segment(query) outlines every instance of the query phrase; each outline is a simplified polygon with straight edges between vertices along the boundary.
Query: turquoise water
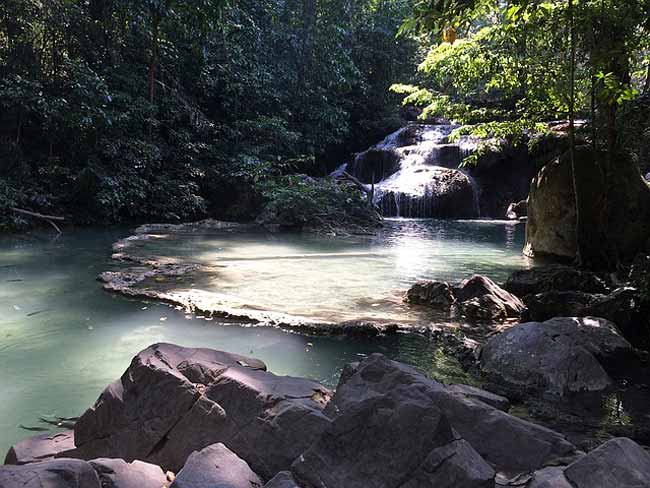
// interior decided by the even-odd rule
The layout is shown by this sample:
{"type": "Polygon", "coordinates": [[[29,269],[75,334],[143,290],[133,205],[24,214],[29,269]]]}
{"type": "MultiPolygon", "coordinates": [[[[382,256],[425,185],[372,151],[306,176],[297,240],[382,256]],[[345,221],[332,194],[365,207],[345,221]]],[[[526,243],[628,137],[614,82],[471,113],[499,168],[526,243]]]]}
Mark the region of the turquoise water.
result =
{"type": "MultiPolygon", "coordinates": [[[[415,365],[431,375],[447,381],[469,381],[456,362],[422,337],[404,335],[378,340],[307,337],[271,328],[230,325],[201,319],[165,305],[131,300],[104,292],[95,276],[115,265],[110,261],[111,243],[130,234],[130,229],[104,230],[85,229],[68,232],[57,238],[47,233],[24,237],[0,237],[0,457],[12,443],[40,432],[26,428],[50,428],[38,419],[77,416],[93,402],[104,387],[122,374],[135,353],[151,344],[162,341],[197,347],[210,347],[259,357],[274,373],[307,376],[334,387],[343,365],[376,351],[415,365]]],[[[206,236],[178,242],[165,252],[177,252],[208,263],[220,259],[226,270],[214,289],[222,289],[225,282],[230,293],[270,309],[323,316],[353,314],[357,308],[371,314],[374,304],[387,295],[396,297],[418,278],[462,279],[476,272],[502,279],[513,270],[530,264],[519,254],[523,244],[523,226],[496,222],[391,221],[381,235],[371,239],[340,240],[297,235],[206,236]]]]}

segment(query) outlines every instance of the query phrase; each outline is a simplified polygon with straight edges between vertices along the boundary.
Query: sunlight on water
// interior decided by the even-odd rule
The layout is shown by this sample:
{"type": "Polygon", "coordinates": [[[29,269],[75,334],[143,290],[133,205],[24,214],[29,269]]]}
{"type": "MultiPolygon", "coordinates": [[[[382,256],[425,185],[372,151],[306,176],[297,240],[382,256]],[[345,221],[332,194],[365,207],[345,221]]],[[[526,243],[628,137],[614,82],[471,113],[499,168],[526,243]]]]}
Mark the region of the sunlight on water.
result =
{"type": "MultiPolygon", "coordinates": [[[[115,265],[110,261],[111,243],[129,234],[127,229],[107,231],[82,230],[53,239],[50,233],[30,238],[0,238],[0,456],[12,443],[36,433],[20,427],[49,427],[38,420],[43,416],[76,417],[94,401],[103,388],[123,373],[134,354],[154,342],[167,341],[187,346],[216,348],[259,357],[276,373],[308,376],[334,387],[343,364],[377,351],[412,364],[441,379],[471,381],[452,360],[425,339],[404,335],[378,340],[306,337],[269,328],[247,328],[202,320],[163,305],[133,301],[104,292],[95,276],[115,265]]],[[[177,253],[182,257],[225,265],[214,285],[246,300],[281,310],[344,316],[356,309],[373,313],[379,300],[402,292],[417,278],[461,279],[478,271],[502,280],[512,270],[528,265],[521,254],[523,227],[504,223],[391,221],[379,237],[343,240],[301,235],[205,236],[178,242],[174,249],[160,243],[160,251],[177,253]]]]}
{"type": "MultiPolygon", "coordinates": [[[[422,279],[440,279],[457,282],[476,273],[486,274],[498,281],[503,280],[514,270],[529,266],[530,262],[521,255],[523,226],[502,222],[451,222],[416,220],[391,220],[380,235],[370,238],[327,238],[294,234],[176,236],[170,239],[158,239],[142,244],[138,251],[149,258],[176,258],[218,267],[207,277],[195,277],[194,289],[211,292],[240,305],[332,322],[363,318],[404,322],[422,321],[421,312],[405,306],[402,301],[403,293],[416,281],[422,279]]],[[[175,289],[180,291],[190,285],[185,283],[175,289]]]]}

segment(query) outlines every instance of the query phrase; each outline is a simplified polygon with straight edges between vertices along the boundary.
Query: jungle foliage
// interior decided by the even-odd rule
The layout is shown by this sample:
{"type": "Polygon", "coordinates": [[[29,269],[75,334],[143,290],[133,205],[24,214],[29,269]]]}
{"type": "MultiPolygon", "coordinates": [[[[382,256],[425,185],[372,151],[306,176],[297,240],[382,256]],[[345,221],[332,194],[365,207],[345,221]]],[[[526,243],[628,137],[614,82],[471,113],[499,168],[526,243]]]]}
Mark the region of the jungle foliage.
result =
{"type": "Polygon", "coordinates": [[[261,187],[266,179],[297,172],[323,173],[351,151],[360,149],[399,125],[399,97],[387,91],[392,82],[410,78],[416,64],[417,44],[409,37],[394,37],[411,8],[411,0],[139,0],[6,0],[0,3],[0,219],[3,225],[21,223],[7,208],[14,205],[44,212],[63,213],[81,223],[191,219],[207,214],[251,219],[264,196],[261,187]]]}
{"type": "MultiPolygon", "coordinates": [[[[423,106],[422,118],[444,116],[473,126],[471,132],[479,136],[516,137],[524,130],[535,131],[539,123],[558,119],[567,120],[573,104],[575,116],[588,121],[587,134],[593,144],[613,147],[629,138],[631,131],[625,131],[627,116],[622,115],[632,110],[637,118],[648,118],[647,105],[637,100],[650,95],[650,2],[646,0],[539,0],[532,1],[510,0],[505,2],[494,0],[417,0],[414,6],[414,13],[403,25],[401,32],[419,32],[433,41],[425,59],[418,67],[419,79],[417,84],[395,84],[391,90],[405,96],[404,103],[423,106]],[[450,30],[454,35],[446,42],[450,30]]],[[[648,123],[641,125],[635,139],[648,138],[648,123]]],[[[640,163],[639,150],[633,148],[640,163]]]]}

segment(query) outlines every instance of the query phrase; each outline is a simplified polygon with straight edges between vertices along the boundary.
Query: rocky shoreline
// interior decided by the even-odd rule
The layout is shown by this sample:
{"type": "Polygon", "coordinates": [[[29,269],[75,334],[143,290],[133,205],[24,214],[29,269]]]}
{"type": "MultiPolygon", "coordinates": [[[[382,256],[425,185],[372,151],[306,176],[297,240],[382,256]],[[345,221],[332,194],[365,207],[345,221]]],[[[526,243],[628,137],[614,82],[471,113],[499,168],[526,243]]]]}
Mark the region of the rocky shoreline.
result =
{"type": "Polygon", "coordinates": [[[40,486],[92,488],[206,487],[261,488],[449,487],[492,488],[500,486],[597,488],[650,486],[650,455],[629,438],[614,438],[587,454],[557,432],[510,415],[507,399],[471,386],[443,384],[424,376],[410,367],[375,354],[345,367],[335,392],[307,379],[273,375],[260,360],[207,349],[193,349],[167,344],[156,344],[139,353],[121,378],[107,387],[95,404],[82,415],[72,431],[33,437],[12,447],[0,472],[0,487],[9,488],[28,486],[29,479],[40,479],[40,486]]]}

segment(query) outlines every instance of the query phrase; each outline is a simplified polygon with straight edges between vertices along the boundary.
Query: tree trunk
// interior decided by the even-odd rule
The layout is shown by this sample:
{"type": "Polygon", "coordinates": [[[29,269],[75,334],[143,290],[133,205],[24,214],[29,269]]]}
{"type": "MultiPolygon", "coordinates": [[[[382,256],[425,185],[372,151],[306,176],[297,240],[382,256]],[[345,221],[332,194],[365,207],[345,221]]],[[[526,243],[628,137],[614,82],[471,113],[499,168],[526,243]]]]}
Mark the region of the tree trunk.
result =
{"type": "Polygon", "coordinates": [[[569,88],[569,157],[572,174],[572,178],[576,207],[576,237],[577,241],[575,261],[578,266],[583,265],[582,261],[581,216],[581,211],[579,201],[579,194],[578,175],[575,158],[575,75],[576,47],[574,34],[575,30],[574,25],[574,13],[573,0],[568,0],[568,18],[570,41],[570,52],[569,69],[570,73],[569,88]]]}
{"type": "MultiPolygon", "coordinates": [[[[149,86],[149,101],[153,112],[154,102],[155,104],[155,90],[156,74],[159,56],[159,38],[160,14],[153,12],[152,29],[152,42],[148,76],[149,86]]],[[[149,141],[151,142],[153,138],[153,120],[150,120],[148,129],[149,133],[149,141]]]]}

